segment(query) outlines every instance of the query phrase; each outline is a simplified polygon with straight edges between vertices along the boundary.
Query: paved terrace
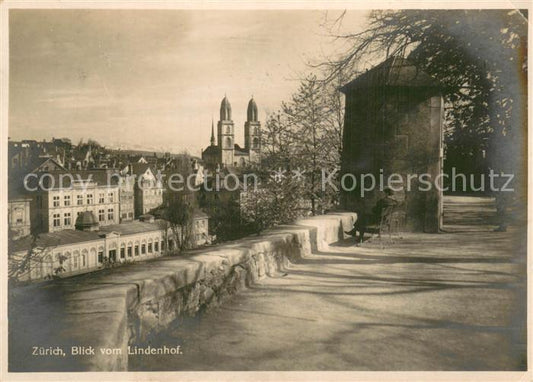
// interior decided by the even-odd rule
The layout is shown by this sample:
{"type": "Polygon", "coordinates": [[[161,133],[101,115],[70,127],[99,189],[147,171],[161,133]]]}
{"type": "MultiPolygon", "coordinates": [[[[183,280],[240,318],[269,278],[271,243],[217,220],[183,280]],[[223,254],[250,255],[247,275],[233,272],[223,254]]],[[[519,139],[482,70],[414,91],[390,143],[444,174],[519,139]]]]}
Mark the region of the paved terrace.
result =
{"type": "Polygon", "coordinates": [[[506,233],[492,232],[494,212],[492,199],[448,197],[445,204],[445,234],[407,234],[394,244],[365,243],[363,247],[354,247],[351,238],[303,258],[275,277],[266,278],[232,298],[230,302],[199,317],[191,319],[169,329],[146,344],[156,345],[181,345],[184,354],[180,356],[130,356],[129,367],[134,370],[465,370],[526,370],[526,364],[526,251],[525,230],[514,227],[506,233]]]}
{"type": "Polygon", "coordinates": [[[123,371],[128,369],[127,345],[145,339],[166,328],[177,318],[198,316],[198,312],[223,304],[247,285],[254,285],[260,279],[278,274],[279,267],[317,247],[321,248],[342,238],[342,231],[350,228],[355,218],[354,213],[339,213],[303,219],[293,225],[280,227],[264,233],[221,245],[197,249],[183,256],[163,257],[54,281],[34,284],[9,290],[9,371],[123,371]],[[91,347],[97,352],[80,356],[71,352],[71,347],[91,347]],[[44,350],[59,348],[56,354],[39,355],[39,346],[44,350]],[[34,347],[38,347],[37,356],[33,352],[34,347]]]}

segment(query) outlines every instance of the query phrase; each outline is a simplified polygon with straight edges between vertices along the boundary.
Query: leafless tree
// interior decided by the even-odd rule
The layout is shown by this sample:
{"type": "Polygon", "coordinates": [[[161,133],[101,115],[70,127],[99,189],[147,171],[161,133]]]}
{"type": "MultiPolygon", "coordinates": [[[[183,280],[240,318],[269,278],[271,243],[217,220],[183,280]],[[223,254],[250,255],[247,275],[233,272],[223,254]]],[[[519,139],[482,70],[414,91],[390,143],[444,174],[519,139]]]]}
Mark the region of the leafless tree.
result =
{"type": "Polygon", "coordinates": [[[332,38],[349,46],[344,53],[336,57],[331,57],[315,65],[325,71],[327,81],[336,81],[342,74],[349,73],[351,77],[357,77],[366,62],[378,62],[392,55],[405,55],[420,68],[440,81],[446,104],[447,136],[448,146],[457,148],[457,152],[471,157],[473,150],[491,150],[492,167],[498,170],[515,169],[521,165],[508,155],[510,151],[522,150],[524,115],[527,100],[524,87],[527,69],[527,14],[519,10],[378,10],[370,13],[368,28],[356,33],[338,33],[338,26],[344,22],[344,13],[329,26],[332,38]]]}
{"type": "Polygon", "coordinates": [[[177,248],[180,252],[193,246],[194,231],[193,222],[194,208],[187,201],[182,198],[173,198],[168,204],[163,215],[165,220],[167,221],[173,237],[176,241],[177,248]]]}
{"type": "MultiPolygon", "coordinates": [[[[31,278],[31,275],[37,271],[41,272],[44,259],[52,253],[56,245],[42,246],[40,245],[38,235],[31,235],[20,240],[28,240],[29,244],[27,249],[23,252],[15,253],[11,252],[14,245],[14,241],[9,239],[8,248],[9,253],[8,262],[8,280],[12,283],[16,283],[31,278]]],[[[52,272],[48,275],[40,275],[44,277],[54,277],[60,275],[64,270],[61,263],[58,267],[52,269],[52,272]]]]}

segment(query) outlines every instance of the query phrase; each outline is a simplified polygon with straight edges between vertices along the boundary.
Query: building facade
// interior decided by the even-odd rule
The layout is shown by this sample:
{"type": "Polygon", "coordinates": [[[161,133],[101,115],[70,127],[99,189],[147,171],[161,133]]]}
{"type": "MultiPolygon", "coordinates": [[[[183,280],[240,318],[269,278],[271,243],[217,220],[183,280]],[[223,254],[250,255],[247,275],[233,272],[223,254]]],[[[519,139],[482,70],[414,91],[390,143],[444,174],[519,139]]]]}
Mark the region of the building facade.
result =
{"type": "Polygon", "coordinates": [[[207,168],[212,169],[221,168],[230,166],[241,167],[258,162],[260,158],[261,148],[261,125],[258,119],[258,110],[256,102],[253,98],[249,100],[247,111],[247,120],[244,125],[245,135],[245,144],[243,149],[235,142],[235,136],[234,123],[232,119],[232,111],[230,102],[225,95],[221,103],[220,112],[220,119],[217,124],[217,138],[215,141],[214,124],[212,124],[211,131],[211,139],[210,146],[203,150],[202,154],[202,158],[207,168]]]}
{"type": "Polygon", "coordinates": [[[163,202],[163,185],[161,181],[155,174],[150,165],[137,163],[131,166],[133,175],[135,176],[134,189],[134,203],[135,217],[137,218],[145,214],[149,213],[153,210],[161,206],[163,202]]]}
{"type": "Polygon", "coordinates": [[[193,242],[194,246],[201,246],[210,243],[210,239],[208,229],[208,215],[200,210],[196,210],[193,215],[193,242]]]}
{"type": "Polygon", "coordinates": [[[40,190],[32,193],[32,206],[31,210],[33,231],[37,233],[42,232],[55,232],[67,229],[73,229],[78,215],[85,211],[89,211],[93,212],[101,226],[104,226],[119,223],[119,189],[118,185],[106,184],[101,185],[96,182],[87,180],[78,181],[74,180],[68,187],[57,187],[46,190],[40,190]]]}
{"type": "Polygon", "coordinates": [[[135,214],[134,195],[135,177],[130,175],[125,175],[120,178],[119,183],[119,214],[120,222],[125,222],[134,220],[135,214]]]}
{"type": "MultiPolygon", "coordinates": [[[[31,256],[30,265],[26,272],[19,277],[19,281],[36,281],[51,278],[55,276],[65,277],[97,270],[103,268],[109,263],[132,261],[140,261],[160,256],[165,253],[167,246],[167,235],[157,221],[152,223],[135,221],[103,227],[96,230],[67,230],[39,235],[36,245],[33,249],[29,240],[20,240],[14,243],[10,251],[9,261],[14,262],[19,261],[26,256],[31,256]]],[[[90,211],[83,214],[91,214],[96,224],[96,220],[90,211]]]]}
{"type": "Polygon", "coordinates": [[[10,239],[16,240],[22,237],[28,236],[31,232],[31,223],[30,208],[31,198],[17,198],[15,199],[10,199],[8,202],[8,226],[10,231],[9,234],[10,239]]]}
{"type": "MultiPolygon", "coordinates": [[[[161,256],[178,248],[177,242],[166,222],[159,220],[149,219],[141,221],[135,221],[101,227],[92,211],[85,211],[77,217],[75,224],[76,229],[70,229],[38,235],[35,242],[29,237],[10,242],[9,249],[9,260],[11,269],[18,263],[26,263],[29,255],[29,266],[17,276],[17,281],[39,281],[56,277],[67,277],[99,270],[113,263],[137,262],[161,256]]],[[[199,212],[194,214],[193,233],[196,246],[204,245],[210,242],[208,234],[208,216],[199,212]]]]}

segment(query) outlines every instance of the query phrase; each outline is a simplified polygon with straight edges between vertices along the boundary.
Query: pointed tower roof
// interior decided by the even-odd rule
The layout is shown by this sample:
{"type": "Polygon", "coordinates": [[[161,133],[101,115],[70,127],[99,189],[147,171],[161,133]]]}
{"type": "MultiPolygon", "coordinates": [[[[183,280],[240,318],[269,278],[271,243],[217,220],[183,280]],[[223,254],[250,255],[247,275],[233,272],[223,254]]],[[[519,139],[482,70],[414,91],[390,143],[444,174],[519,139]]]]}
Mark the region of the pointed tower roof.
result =
{"type": "Polygon", "coordinates": [[[220,120],[223,121],[227,121],[232,120],[231,115],[231,106],[229,101],[225,95],[221,103],[220,110],[220,120]]]}
{"type": "Polygon", "coordinates": [[[253,97],[253,95],[248,104],[247,113],[247,121],[252,122],[257,122],[258,120],[258,109],[255,101],[253,97]]]}
{"type": "Polygon", "coordinates": [[[215,140],[214,129],[214,120],[212,117],[212,126],[211,137],[211,141],[210,139],[211,146],[215,146],[216,142],[215,140]]]}

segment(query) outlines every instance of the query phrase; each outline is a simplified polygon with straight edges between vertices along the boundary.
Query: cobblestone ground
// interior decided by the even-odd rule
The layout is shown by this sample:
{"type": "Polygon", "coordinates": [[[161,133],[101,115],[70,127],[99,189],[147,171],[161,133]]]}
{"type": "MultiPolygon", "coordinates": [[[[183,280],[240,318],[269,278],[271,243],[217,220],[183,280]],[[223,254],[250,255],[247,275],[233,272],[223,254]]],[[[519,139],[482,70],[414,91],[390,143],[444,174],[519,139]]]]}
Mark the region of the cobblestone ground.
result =
{"type": "Polygon", "coordinates": [[[525,230],[514,226],[507,233],[493,232],[493,203],[489,198],[446,198],[445,211],[445,232],[440,234],[405,234],[401,239],[367,242],[361,247],[354,247],[351,238],[303,259],[273,278],[268,278],[237,295],[225,305],[170,329],[151,341],[152,345],[182,345],[183,356],[130,356],[130,364],[133,370],[444,370],[526,370],[526,297],[525,230]]]}

